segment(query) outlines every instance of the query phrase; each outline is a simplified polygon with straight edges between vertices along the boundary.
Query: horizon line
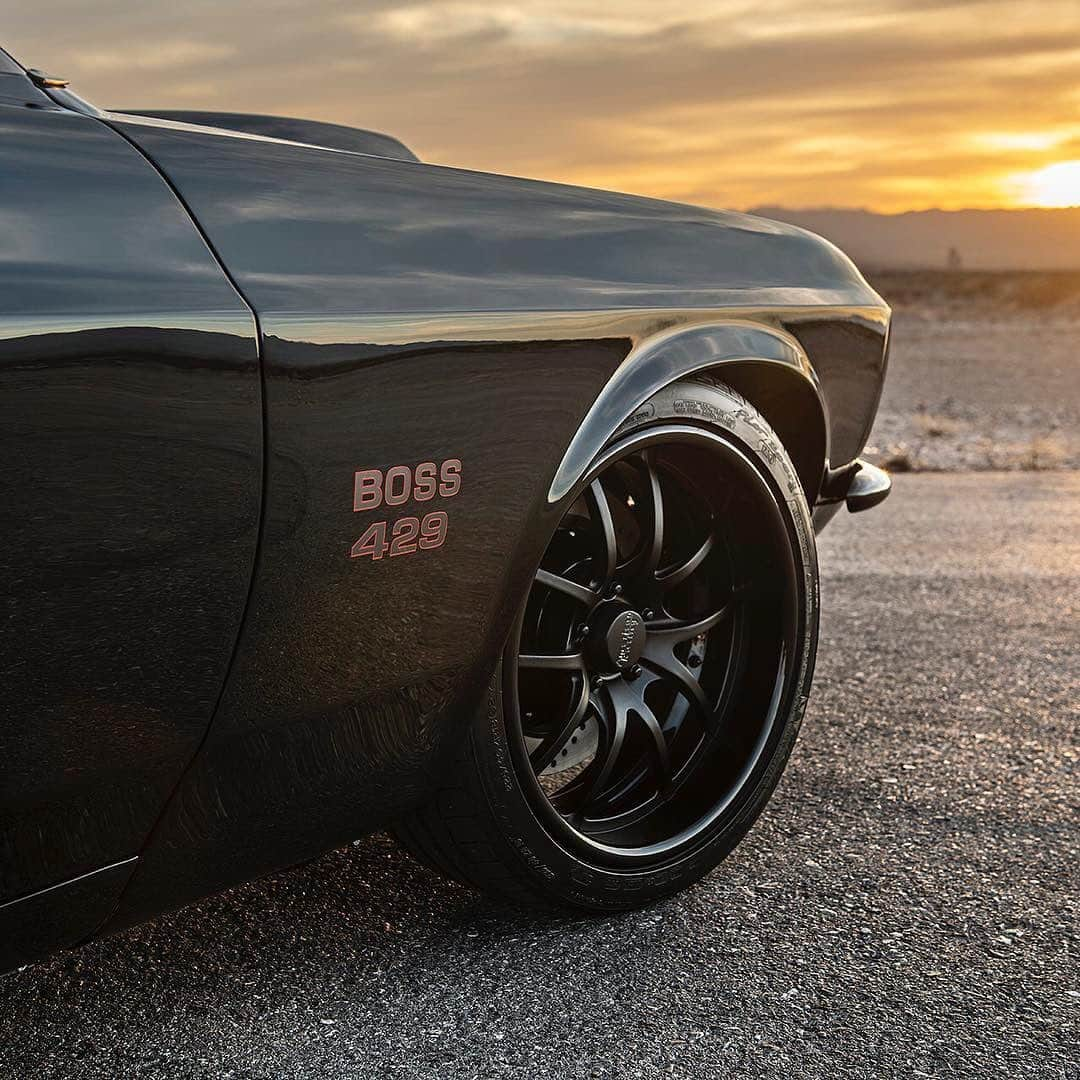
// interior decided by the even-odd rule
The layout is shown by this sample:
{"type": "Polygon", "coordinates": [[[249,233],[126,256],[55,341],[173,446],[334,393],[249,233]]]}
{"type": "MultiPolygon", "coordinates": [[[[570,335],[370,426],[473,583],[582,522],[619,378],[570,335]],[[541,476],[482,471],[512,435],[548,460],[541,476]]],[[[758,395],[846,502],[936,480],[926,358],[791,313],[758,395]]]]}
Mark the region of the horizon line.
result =
{"type": "Polygon", "coordinates": [[[1057,207],[1029,205],[990,207],[962,207],[958,208],[928,207],[894,211],[873,209],[869,207],[825,204],[821,205],[796,206],[779,203],[760,203],[738,211],[753,214],[759,214],[765,211],[779,210],[792,213],[823,213],[827,212],[860,213],[883,217],[898,217],[916,214],[942,214],[1047,213],[1075,212],[1080,211],[1080,204],[1057,207]]]}

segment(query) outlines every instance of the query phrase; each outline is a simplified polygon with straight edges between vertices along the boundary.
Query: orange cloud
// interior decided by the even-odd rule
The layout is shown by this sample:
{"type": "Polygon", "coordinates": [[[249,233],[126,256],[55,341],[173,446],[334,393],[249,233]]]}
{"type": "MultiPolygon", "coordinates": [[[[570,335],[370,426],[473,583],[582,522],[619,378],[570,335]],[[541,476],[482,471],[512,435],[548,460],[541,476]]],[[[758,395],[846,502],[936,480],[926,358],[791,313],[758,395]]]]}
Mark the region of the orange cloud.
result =
{"type": "Polygon", "coordinates": [[[310,0],[302,7],[279,0],[179,0],[168,6],[133,0],[51,0],[48,5],[20,5],[5,18],[6,46],[23,61],[71,76],[77,92],[103,106],[220,108],[306,116],[387,130],[403,138],[427,160],[608,187],[720,206],[837,204],[893,211],[925,207],[1002,206],[1030,202],[1032,191],[1017,180],[1080,157],[1080,4],[1075,0],[1042,0],[1037,4],[981,0],[693,0],[669,7],[644,0],[416,0],[410,3],[310,0]]]}

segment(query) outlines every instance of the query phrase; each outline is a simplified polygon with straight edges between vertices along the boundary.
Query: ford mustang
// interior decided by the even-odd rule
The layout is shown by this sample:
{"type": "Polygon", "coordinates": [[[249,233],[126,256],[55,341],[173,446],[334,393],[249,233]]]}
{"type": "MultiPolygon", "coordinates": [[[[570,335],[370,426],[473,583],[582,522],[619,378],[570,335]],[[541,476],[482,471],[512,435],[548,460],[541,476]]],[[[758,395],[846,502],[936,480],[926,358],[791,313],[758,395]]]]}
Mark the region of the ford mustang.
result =
{"type": "Polygon", "coordinates": [[[819,599],[814,535],[839,508],[867,509],[889,493],[889,476],[860,460],[884,381],[890,311],[845,255],[812,233],[752,216],[425,164],[395,138],[329,124],[245,114],[96,109],[55,78],[0,54],[0,411],[3,609],[0,635],[0,969],[12,968],[384,828],[433,869],[503,901],[607,913],[646,904],[688,886],[728,854],[763,810],[790,755],[807,701],[815,660],[819,599]]]}

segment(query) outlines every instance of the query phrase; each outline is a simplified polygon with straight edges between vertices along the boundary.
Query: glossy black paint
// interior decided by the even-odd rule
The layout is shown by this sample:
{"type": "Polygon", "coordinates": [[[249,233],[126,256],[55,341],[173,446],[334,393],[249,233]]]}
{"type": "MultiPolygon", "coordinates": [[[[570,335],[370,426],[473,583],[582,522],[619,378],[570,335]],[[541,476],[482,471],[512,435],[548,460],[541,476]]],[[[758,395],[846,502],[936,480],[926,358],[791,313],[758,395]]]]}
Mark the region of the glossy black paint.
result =
{"type": "MultiPolygon", "coordinates": [[[[531,566],[559,516],[559,501],[617,423],[658,385],[712,362],[771,362],[795,371],[817,401],[818,379],[794,331],[833,321],[859,328],[840,343],[867,356],[835,386],[854,400],[864,379],[872,398],[881,375],[885,309],[844,256],[815,239],[785,226],[620,196],[187,129],[113,116],[112,121],[160,166],[205,230],[263,325],[269,433],[266,527],[248,625],[210,739],[173,799],[121,905],[116,925],[276,866],[284,854],[299,859],[392,819],[424,795],[445,745],[491,671],[531,566]],[[449,511],[451,537],[444,549],[398,561],[353,562],[345,556],[366,522],[350,510],[352,471],[450,457],[463,460],[463,491],[449,511]]],[[[824,404],[805,423],[815,431],[818,475],[825,456],[824,404]]]]}
{"type": "Polygon", "coordinates": [[[734,320],[695,325],[691,317],[680,329],[644,335],[641,344],[632,349],[591,407],[569,445],[548,492],[549,503],[563,500],[621,424],[660,388],[682,378],[708,372],[719,373],[732,386],[751,395],[767,415],[770,411],[766,388],[781,385],[798,403],[798,430],[786,431],[777,423],[811,502],[821,477],[821,463],[827,459],[827,432],[818,378],[796,339],[769,325],[734,320]]]}
{"type": "Polygon", "coordinates": [[[78,944],[94,929],[102,925],[115,906],[136,862],[135,857],[99,869],[32,894],[0,905],[0,926],[4,934],[0,960],[0,971],[35,961],[53,950],[78,944]]]}
{"type": "Polygon", "coordinates": [[[845,499],[848,510],[853,513],[865,511],[878,505],[887,498],[891,490],[891,478],[884,470],[865,462],[860,462],[860,467],[853,477],[845,499]]]}
{"type": "Polygon", "coordinates": [[[55,108],[52,100],[36,87],[21,72],[5,71],[0,65],[0,106],[13,106],[23,108],[55,108]]]}
{"type": "MultiPolygon", "coordinates": [[[[262,472],[260,383],[254,321],[173,194],[142,156],[104,124],[54,108],[0,107],[0,206],[3,218],[0,263],[0,502],[5,509],[0,564],[4,600],[0,625],[0,904],[137,855],[173,787],[206,732],[236,638],[255,552],[262,472]]],[[[72,911],[74,936],[92,931],[108,912],[80,899],[72,911]]],[[[26,941],[0,931],[0,967],[25,956],[26,941]]],[[[22,913],[64,900],[52,889],[17,909],[22,913]]]]}
{"type": "MultiPolygon", "coordinates": [[[[621,420],[670,380],[708,369],[750,396],[785,438],[811,501],[827,468],[855,460],[871,422],[884,370],[888,310],[843,254],[807,232],[759,219],[203,128],[95,110],[66,91],[50,91],[42,109],[3,110],[0,200],[33,241],[0,256],[0,437],[21,465],[4,478],[22,512],[8,556],[10,671],[22,696],[0,733],[26,760],[0,792],[0,827],[12,830],[2,865],[15,897],[138,853],[139,860],[107,923],[111,929],[334,845],[389,821],[426,795],[461,724],[479,703],[535,564],[563,510],[563,499],[621,420]],[[352,511],[353,471],[453,458],[462,460],[461,494],[430,505],[450,515],[446,545],[398,559],[349,559],[349,549],[373,516],[352,511]],[[40,843],[24,835],[39,815],[48,825],[40,843]],[[78,460],[89,478],[64,470],[78,460]]],[[[111,899],[83,920],[89,933],[111,899]]],[[[415,505],[381,512],[391,524],[415,505]]]]}
{"type": "Polygon", "coordinates": [[[553,473],[587,403],[618,362],[624,347],[619,341],[449,347],[434,345],[384,352],[272,339],[266,341],[267,399],[274,426],[268,465],[268,502],[262,552],[248,623],[211,737],[171,804],[124,900],[119,918],[129,920],[270,868],[286,853],[301,859],[387,822],[423,797],[440,765],[440,756],[483,689],[514,612],[507,598],[524,588],[530,552],[551,526],[538,480],[553,473]],[[371,519],[416,513],[416,505],[363,514],[352,511],[352,480],[355,469],[449,458],[463,461],[461,494],[429,504],[450,515],[445,547],[400,558],[350,560],[349,550],[371,519]]]}
{"type": "Polygon", "coordinates": [[[794,336],[816,378],[831,420],[829,455],[834,465],[855,459],[869,431],[884,372],[888,309],[846,256],[825,241],[795,227],[739,214],[706,210],[635,197],[409,162],[169,126],[155,119],[112,119],[160,165],[191,207],[271,335],[278,316],[310,316],[321,342],[411,345],[437,331],[440,340],[506,338],[507,312],[536,315],[533,326],[522,316],[513,328],[525,341],[558,330],[568,316],[590,313],[603,320],[604,336],[624,335],[631,344],[675,328],[739,320],[794,336]],[[396,313],[441,317],[434,326],[415,319],[387,319],[396,313]]]}
{"type": "Polygon", "coordinates": [[[213,127],[278,139],[313,144],[317,146],[415,162],[420,159],[398,139],[382,133],[335,124],[295,118],[255,114],[191,110],[162,110],[126,109],[114,111],[127,115],[153,117],[185,124],[213,127]]]}

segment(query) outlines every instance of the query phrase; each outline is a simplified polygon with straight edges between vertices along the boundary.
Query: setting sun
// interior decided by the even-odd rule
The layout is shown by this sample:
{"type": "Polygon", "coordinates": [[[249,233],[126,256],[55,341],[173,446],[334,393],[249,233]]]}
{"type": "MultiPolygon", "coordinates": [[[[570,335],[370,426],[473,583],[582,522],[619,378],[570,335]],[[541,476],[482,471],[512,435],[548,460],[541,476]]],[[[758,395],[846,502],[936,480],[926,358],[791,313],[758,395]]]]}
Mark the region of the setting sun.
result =
{"type": "Polygon", "coordinates": [[[1049,208],[1080,206],[1080,160],[1073,160],[1053,164],[1034,172],[1023,178],[1024,201],[1032,205],[1049,208]]]}

